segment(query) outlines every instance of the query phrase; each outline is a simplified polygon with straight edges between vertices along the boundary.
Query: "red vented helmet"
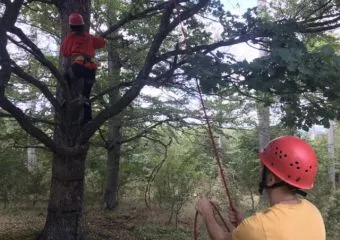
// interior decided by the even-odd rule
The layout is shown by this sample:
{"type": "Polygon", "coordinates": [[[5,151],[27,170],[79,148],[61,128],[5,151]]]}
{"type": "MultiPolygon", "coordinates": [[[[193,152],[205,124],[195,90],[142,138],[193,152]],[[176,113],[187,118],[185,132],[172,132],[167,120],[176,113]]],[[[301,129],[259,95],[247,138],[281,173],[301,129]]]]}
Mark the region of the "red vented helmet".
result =
{"type": "Polygon", "coordinates": [[[84,21],[82,15],[81,15],[78,13],[71,13],[69,16],[69,25],[79,26],[84,25],[84,21]]]}
{"type": "Polygon", "coordinates": [[[313,189],[315,178],[317,174],[318,166],[317,157],[310,145],[303,140],[294,136],[281,136],[269,142],[263,150],[259,153],[259,157],[263,165],[267,167],[270,171],[283,181],[290,185],[294,186],[301,189],[313,189]]]}

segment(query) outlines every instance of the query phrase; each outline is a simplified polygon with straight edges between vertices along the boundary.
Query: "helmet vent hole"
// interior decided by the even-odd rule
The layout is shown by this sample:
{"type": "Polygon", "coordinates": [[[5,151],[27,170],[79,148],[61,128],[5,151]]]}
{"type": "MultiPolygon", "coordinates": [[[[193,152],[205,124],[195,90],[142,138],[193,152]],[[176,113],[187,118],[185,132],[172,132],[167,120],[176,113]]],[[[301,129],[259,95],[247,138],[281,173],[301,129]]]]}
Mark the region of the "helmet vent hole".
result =
{"type": "Polygon", "coordinates": [[[271,162],[271,166],[274,166],[274,164],[275,163],[271,162]]]}
{"type": "Polygon", "coordinates": [[[280,151],[280,154],[282,154],[282,151],[280,151]]]}
{"type": "Polygon", "coordinates": [[[297,161],[294,163],[297,165],[300,163],[297,161]]]}
{"type": "Polygon", "coordinates": [[[308,169],[304,171],[307,173],[308,171],[308,169]]]}
{"type": "Polygon", "coordinates": [[[275,155],[278,155],[278,152],[275,152],[275,155]]]}
{"type": "Polygon", "coordinates": [[[284,157],[287,157],[287,154],[284,154],[284,157]]]}
{"type": "Polygon", "coordinates": [[[312,169],[312,166],[308,167],[311,169],[312,169]]]}
{"type": "Polygon", "coordinates": [[[300,168],[298,165],[297,169],[299,170],[300,168]]]}
{"type": "Polygon", "coordinates": [[[276,150],[278,150],[278,147],[276,147],[276,150]]]}
{"type": "Polygon", "coordinates": [[[279,158],[282,159],[282,155],[280,155],[279,158]]]}
{"type": "Polygon", "coordinates": [[[299,176],[296,180],[296,182],[299,182],[301,179],[299,176]]]}
{"type": "Polygon", "coordinates": [[[290,174],[289,176],[288,174],[288,178],[291,178],[290,174]]]}
{"type": "Polygon", "coordinates": [[[295,165],[292,163],[289,165],[293,167],[295,165]]]}

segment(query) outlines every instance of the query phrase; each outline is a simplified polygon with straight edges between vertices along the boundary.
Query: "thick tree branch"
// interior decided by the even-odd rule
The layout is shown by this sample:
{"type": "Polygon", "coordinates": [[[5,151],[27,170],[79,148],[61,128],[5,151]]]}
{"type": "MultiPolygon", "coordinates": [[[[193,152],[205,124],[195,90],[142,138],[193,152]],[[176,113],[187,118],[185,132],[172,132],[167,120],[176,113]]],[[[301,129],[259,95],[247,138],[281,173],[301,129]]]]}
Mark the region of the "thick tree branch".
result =
{"type": "MultiPolygon", "coordinates": [[[[204,44],[189,48],[191,53],[195,53],[204,51],[205,53],[210,52],[218,48],[223,47],[230,46],[251,40],[253,38],[249,35],[243,35],[238,38],[220,41],[215,43],[209,44],[204,44]]],[[[175,49],[177,50],[170,51],[160,55],[157,58],[157,62],[163,61],[171,57],[178,55],[184,54],[188,54],[188,50],[186,49],[175,49]]]]}
{"type": "Polygon", "coordinates": [[[340,13],[338,16],[332,19],[325,21],[318,22],[308,23],[306,24],[307,28],[317,27],[322,26],[328,25],[338,22],[340,19],[340,13]]]}
{"type": "Polygon", "coordinates": [[[13,26],[14,26],[15,23],[19,14],[21,7],[22,6],[24,1],[22,0],[17,0],[13,2],[7,1],[5,2],[6,8],[2,18],[0,18],[0,24],[1,28],[5,30],[4,32],[5,32],[13,26]]]}
{"type": "Polygon", "coordinates": [[[132,21],[140,19],[147,18],[155,14],[161,13],[159,12],[162,10],[168,9],[171,4],[171,1],[168,2],[164,2],[157,5],[153,7],[147,9],[141,12],[133,14],[129,13],[126,17],[122,19],[115,24],[109,27],[109,29],[101,34],[104,37],[108,36],[111,33],[115,31],[123,26],[128,23],[132,21]]]}
{"type": "Polygon", "coordinates": [[[311,28],[303,29],[298,32],[302,33],[318,33],[332,30],[336,29],[340,27],[340,23],[336,24],[324,27],[311,28]]]}
{"type": "Polygon", "coordinates": [[[54,151],[56,151],[57,147],[54,141],[38,128],[33,125],[29,117],[23,113],[23,111],[10,102],[6,97],[2,96],[1,95],[0,101],[0,105],[3,109],[9,113],[15,118],[22,128],[32,136],[35,137],[44,144],[48,147],[54,151]]]}
{"type": "Polygon", "coordinates": [[[22,44],[21,40],[20,42],[15,40],[14,38],[9,35],[7,35],[7,38],[14,44],[18,47],[29,53],[34,56],[35,55],[33,51],[23,44],[22,44]]]}
{"type": "MultiPolygon", "coordinates": [[[[323,9],[327,7],[327,5],[329,5],[332,1],[333,0],[328,0],[327,2],[322,5],[318,8],[311,12],[307,18],[308,19],[312,16],[317,13],[323,9]]],[[[322,13],[321,16],[322,18],[322,13]]],[[[331,5],[330,7],[332,7],[331,5]]]]}
{"type": "MultiPolygon", "coordinates": [[[[205,53],[210,52],[218,48],[222,47],[231,46],[239,43],[246,42],[255,38],[254,37],[253,35],[249,33],[250,34],[244,34],[237,38],[220,41],[212,44],[199,45],[194,47],[189,48],[191,49],[176,49],[172,51],[169,51],[165,53],[158,56],[157,58],[157,62],[164,61],[171,57],[179,55],[188,54],[188,50],[192,53],[195,53],[204,51],[205,53]]],[[[300,27],[299,32],[304,33],[315,33],[334,29],[338,28],[340,24],[334,24],[329,26],[325,26],[326,25],[330,23],[338,22],[340,19],[339,15],[337,14],[337,18],[327,21],[318,23],[314,23],[315,26],[324,26],[326,27],[312,28],[308,26],[313,26],[312,23],[308,23],[311,24],[306,27],[305,23],[301,22],[297,23],[302,27],[300,27]]],[[[266,37],[262,34],[264,36],[256,36],[259,37],[266,37]]]]}
{"type": "Polygon", "coordinates": [[[32,52],[37,59],[42,65],[47,67],[55,77],[58,81],[61,81],[62,77],[60,72],[56,66],[50,61],[49,61],[38,47],[29,39],[21,29],[17,27],[14,27],[10,29],[10,31],[21,39],[21,41],[29,47],[32,51],[32,52]]]}
{"type": "Polygon", "coordinates": [[[56,153],[61,152],[71,155],[72,154],[78,154],[84,151],[80,147],[75,149],[67,148],[62,147],[57,145],[50,137],[38,128],[34,126],[28,116],[24,114],[22,110],[17,107],[11,102],[7,98],[5,95],[5,89],[8,82],[10,78],[12,73],[11,60],[7,50],[7,36],[6,32],[10,29],[12,29],[14,25],[23,2],[24,1],[18,0],[12,3],[8,4],[5,11],[4,16],[0,21],[0,57],[1,55],[0,64],[0,107],[6,111],[13,116],[22,128],[28,133],[39,140],[46,146],[56,153]]]}
{"type": "MultiPolygon", "coordinates": [[[[33,120],[22,112],[22,110],[18,108],[14,105],[5,97],[1,94],[0,97],[0,106],[6,111],[12,115],[23,129],[32,136],[36,138],[47,147],[56,153],[62,153],[66,155],[76,155],[80,154],[85,150],[80,147],[73,148],[71,147],[61,146],[57,144],[46,134],[38,128],[33,125],[34,120],[33,120]]],[[[1,72],[0,75],[1,77],[1,72]]]]}
{"type": "Polygon", "coordinates": [[[300,24],[306,24],[316,22],[323,19],[338,17],[339,15],[339,13],[335,13],[333,14],[332,14],[320,16],[315,17],[306,19],[303,21],[297,21],[299,25],[300,24]]]}
{"type": "Polygon", "coordinates": [[[48,88],[48,87],[41,82],[37,79],[27,73],[17,65],[13,62],[11,63],[13,73],[14,73],[25,81],[33,85],[38,88],[51,103],[56,110],[56,111],[60,111],[60,105],[54,96],[48,88]]]}

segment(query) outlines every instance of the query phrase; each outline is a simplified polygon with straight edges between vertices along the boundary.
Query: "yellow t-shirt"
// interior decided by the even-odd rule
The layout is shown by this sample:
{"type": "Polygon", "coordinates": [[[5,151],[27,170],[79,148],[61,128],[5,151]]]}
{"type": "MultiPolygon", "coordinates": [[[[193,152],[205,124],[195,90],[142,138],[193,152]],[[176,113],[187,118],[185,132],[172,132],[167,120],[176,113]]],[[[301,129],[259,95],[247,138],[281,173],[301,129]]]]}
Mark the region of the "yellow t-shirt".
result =
{"type": "Polygon", "coordinates": [[[325,240],[326,238],[325,228],[323,219],[318,209],[310,202],[306,200],[301,200],[301,202],[297,204],[285,204],[281,203],[275,205],[261,213],[257,213],[254,215],[245,219],[232,233],[232,240],[325,240]]]}

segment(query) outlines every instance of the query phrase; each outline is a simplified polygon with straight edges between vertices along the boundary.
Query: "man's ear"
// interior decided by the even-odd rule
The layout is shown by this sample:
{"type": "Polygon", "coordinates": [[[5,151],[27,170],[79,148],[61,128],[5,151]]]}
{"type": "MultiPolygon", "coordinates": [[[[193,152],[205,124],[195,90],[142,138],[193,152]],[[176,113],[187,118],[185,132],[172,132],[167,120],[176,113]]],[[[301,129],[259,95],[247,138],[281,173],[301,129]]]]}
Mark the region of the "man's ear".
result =
{"type": "Polygon", "coordinates": [[[269,171],[267,175],[267,180],[266,178],[267,183],[266,181],[267,186],[271,186],[275,184],[277,181],[277,177],[269,171]]]}

